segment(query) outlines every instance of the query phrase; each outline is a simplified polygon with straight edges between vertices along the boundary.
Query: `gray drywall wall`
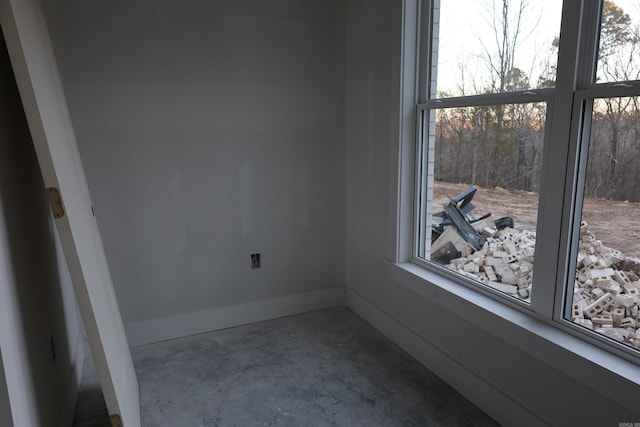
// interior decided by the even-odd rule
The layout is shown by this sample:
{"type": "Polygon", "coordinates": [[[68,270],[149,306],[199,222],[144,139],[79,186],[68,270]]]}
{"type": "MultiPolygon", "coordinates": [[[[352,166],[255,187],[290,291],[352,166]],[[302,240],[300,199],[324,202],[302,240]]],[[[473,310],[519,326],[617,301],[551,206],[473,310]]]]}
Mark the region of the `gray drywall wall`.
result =
{"type": "MultiPolygon", "coordinates": [[[[364,306],[375,307],[366,314],[372,319],[382,319],[377,325],[398,342],[404,342],[421,361],[437,361],[440,366],[426,364],[433,369],[449,365],[450,370],[435,370],[446,380],[462,378],[474,380],[455,385],[463,393],[471,397],[480,383],[482,391],[499,394],[503,397],[482,406],[489,414],[510,419],[509,409],[499,406],[500,402],[515,403],[531,416],[551,425],[617,425],[621,422],[640,420],[639,409],[630,409],[629,401],[640,394],[637,385],[568,351],[547,343],[525,329],[490,315],[473,316],[481,310],[470,303],[460,304],[455,308],[443,307],[438,298],[442,293],[429,286],[432,299],[419,294],[391,278],[386,258],[389,245],[390,186],[398,178],[390,176],[390,150],[397,150],[399,133],[393,124],[400,84],[399,68],[401,39],[401,0],[348,0],[346,16],[347,40],[347,108],[347,272],[348,296],[354,294],[356,310],[365,314],[364,306]],[[630,389],[624,404],[617,402],[611,392],[630,389]],[[492,318],[491,324],[477,320],[492,318]]],[[[522,417],[519,423],[513,421],[504,425],[528,425],[522,417]]]]}
{"type": "Polygon", "coordinates": [[[44,0],[47,20],[124,323],[143,321],[318,290],[344,284],[344,5],[342,1],[293,0],[187,1],[118,0],[106,3],[44,0]],[[262,253],[262,269],[250,269],[251,253],[262,253]]]}
{"type": "MultiPolygon", "coordinates": [[[[74,396],[82,363],[78,348],[81,343],[75,298],[48,202],[4,41],[0,36],[0,354],[3,371],[0,388],[5,387],[14,426],[57,426],[73,409],[75,402],[74,396]]],[[[0,402],[0,406],[4,415],[4,402],[0,402]]],[[[5,393],[0,390],[0,401],[5,393]]]]}

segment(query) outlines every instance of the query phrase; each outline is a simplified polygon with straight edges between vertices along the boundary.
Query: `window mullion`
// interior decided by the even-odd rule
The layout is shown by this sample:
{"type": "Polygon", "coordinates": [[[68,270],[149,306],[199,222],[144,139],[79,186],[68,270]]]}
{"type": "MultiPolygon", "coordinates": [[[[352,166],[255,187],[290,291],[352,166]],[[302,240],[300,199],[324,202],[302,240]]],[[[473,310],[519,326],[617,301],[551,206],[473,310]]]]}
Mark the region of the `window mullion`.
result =
{"type": "Polygon", "coordinates": [[[423,102],[418,106],[429,108],[447,108],[460,107],[487,106],[503,104],[519,104],[539,102],[549,102],[553,95],[554,89],[549,88],[545,89],[540,89],[524,91],[498,93],[494,93],[457,97],[453,97],[430,99],[423,102]]]}
{"type": "Polygon", "coordinates": [[[557,287],[562,287],[564,277],[561,272],[565,272],[568,259],[566,244],[562,252],[563,238],[567,239],[567,220],[562,216],[565,197],[565,183],[574,181],[575,165],[569,165],[570,150],[571,120],[573,109],[573,95],[576,88],[580,41],[580,32],[583,21],[583,14],[586,8],[585,3],[594,3],[587,0],[583,1],[565,1],[563,5],[555,94],[549,109],[551,113],[549,119],[550,131],[545,140],[543,152],[543,161],[538,219],[538,233],[536,243],[536,261],[534,267],[534,285],[531,303],[532,309],[541,316],[549,319],[553,317],[557,287]]]}
{"type": "Polygon", "coordinates": [[[417,101],[419,103],[435,96],[435,82],[437,74],[437,68],[433,63],[437,64],[437,52],[435,57],[423,53],[430,52],[438,45],[437,36],[439,32],[439,12],[438,14],[440,0],[428,1],[419,1],[419,13],[421,16],[419,30],[419,52],[418,56],[419,60],[419,76],[417,101]]]}
{"type": "Polygon", "coordinates": [[[580,165],[581,150],[588,144],[590,128],[591,112],[593,106],[592,102],[577,94],[575,90],[589,87],[594,83],[597,61],[599,26],[600,18],[602,14],[602,1],[585,1],[583,7],[579,45],[577,50],[578,54],[578,64],[573,99],[573,111],[571,121],[570,137],[568,143],[567,177],[564,185],[565,192],[562,215],[562,230],[560,237],[559,263],[556,279],[556,288],[554,312],[554,320],[560,320],[571,301],[576,264],[575,260],[579,238],[579,224],[581,219],[582,197],[577,191],[582,185],[583,173],[586,166],[586,157],[580,165]]]}

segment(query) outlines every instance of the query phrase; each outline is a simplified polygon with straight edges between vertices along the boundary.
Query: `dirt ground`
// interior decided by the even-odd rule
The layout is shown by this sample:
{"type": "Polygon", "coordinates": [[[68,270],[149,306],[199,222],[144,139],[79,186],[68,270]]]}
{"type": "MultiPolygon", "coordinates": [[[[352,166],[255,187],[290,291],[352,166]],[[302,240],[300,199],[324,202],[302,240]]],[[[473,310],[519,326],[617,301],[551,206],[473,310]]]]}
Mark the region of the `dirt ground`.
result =
{"type": "MultiPolygon", "coordinates": [[[[640,203],[618,202],[602,199],[590,199],[585,201],[585,208],[582,217],[589,223],[591,230],[604,245],[621,251],[624,255],[632,257],[640,257],[640,203]]],[[[476,207],[473,213],[478,217],[490,212],[492,216],[486,220],[490,223],[501,217],[508,216],[513,218],[515,228],[526,230],[534,230],[537,219],[538,193],[522,191],[509,191],[499,187],[487,189],[476,186],[477,190],[472,202],[476,207]]],[[[468,188],[468,184],[454,184],[442,182],[436,182],[434,187],[435,211],[440,211],[439,207],[449,202],[445,194],[453,197],[468,188]]]]}

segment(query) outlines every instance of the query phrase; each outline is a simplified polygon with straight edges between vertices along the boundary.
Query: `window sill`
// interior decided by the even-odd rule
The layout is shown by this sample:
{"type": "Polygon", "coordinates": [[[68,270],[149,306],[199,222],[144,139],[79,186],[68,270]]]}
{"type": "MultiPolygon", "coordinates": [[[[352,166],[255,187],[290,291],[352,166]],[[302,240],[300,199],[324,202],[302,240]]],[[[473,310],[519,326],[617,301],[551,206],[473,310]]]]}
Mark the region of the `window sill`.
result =
{"type": "Polygon", "coordinates": [[[416,293],[500,338],[507,339],[510,344],[545,363],[560,369],[567,375],[589,387],[594,388],[614,382],[616,387],[610,391],[615,395],[615,399],[629,407],[637,407],[637,401],[633,396],[637,396],[640,385],[640,370],[636,364],[587,342],[562,330],[552,323],[544,321],[483,294],[439,275],[413,263],[396,263],[388,262],[388,275],[395,281],[416,293]]]}

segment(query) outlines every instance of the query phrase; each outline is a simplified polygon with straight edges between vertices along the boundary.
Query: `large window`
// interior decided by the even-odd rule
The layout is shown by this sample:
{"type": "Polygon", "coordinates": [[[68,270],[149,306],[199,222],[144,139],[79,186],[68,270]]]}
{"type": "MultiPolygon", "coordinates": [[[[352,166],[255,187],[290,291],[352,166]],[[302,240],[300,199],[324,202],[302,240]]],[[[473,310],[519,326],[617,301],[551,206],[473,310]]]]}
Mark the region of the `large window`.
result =
{"type": "Polygon", "coordinates": [[[422,5],[419,82],[415,261],[444,276],[474,288],[611,349],[636,359],[640,344],[640,116],[640,3],[629,0],[603,1],[511,0],[425,0],[422,5]]]}

